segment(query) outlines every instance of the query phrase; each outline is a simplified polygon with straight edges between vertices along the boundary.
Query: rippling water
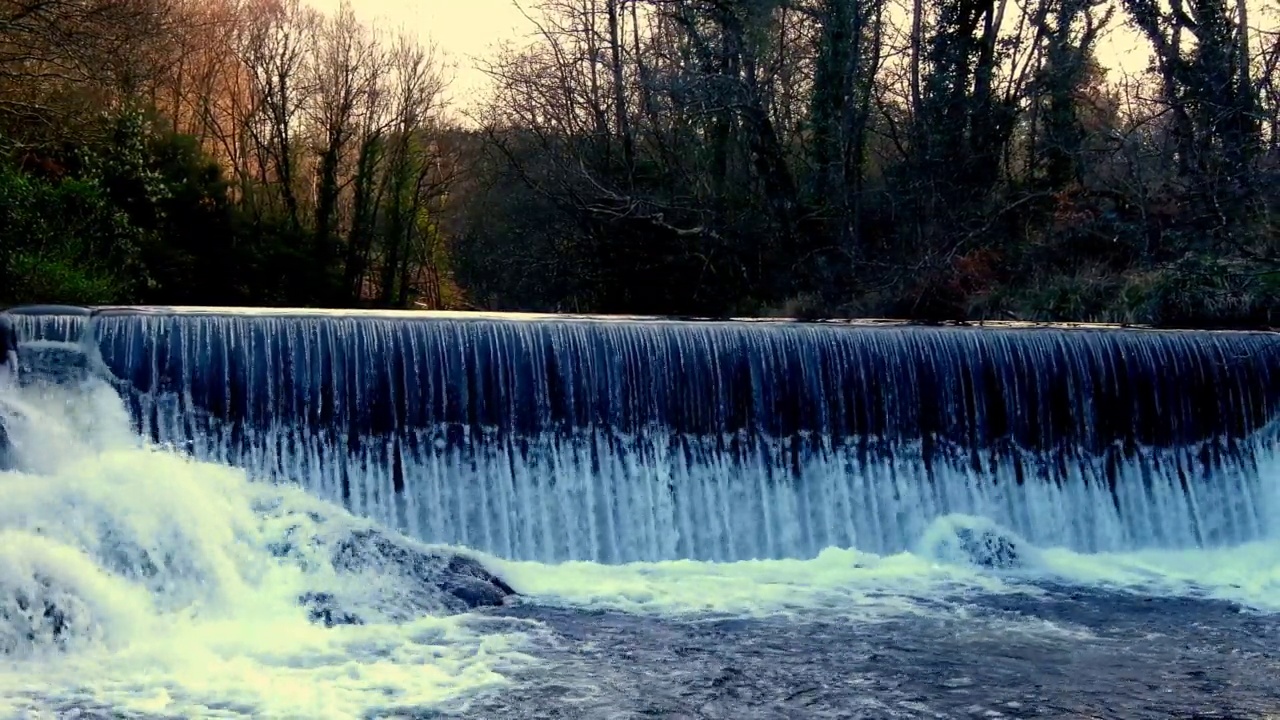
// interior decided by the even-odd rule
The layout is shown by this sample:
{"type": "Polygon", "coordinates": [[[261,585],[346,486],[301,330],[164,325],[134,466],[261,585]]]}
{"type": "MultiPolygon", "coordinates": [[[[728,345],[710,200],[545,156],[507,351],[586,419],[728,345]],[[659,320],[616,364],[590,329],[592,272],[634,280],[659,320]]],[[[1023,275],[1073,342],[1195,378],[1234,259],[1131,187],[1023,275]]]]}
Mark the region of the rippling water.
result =
{"type": "Polygon", "coordinates": [[[940,597],[935,615],[871,622],[822,617],[680,620],[526,606],[510,613],[539,620],[554,629],[554,639],[537,651],[546,664],[521,675],[521,685],[475,702],[459,713],[476,717],[531,718],[615,717],[732,718],[1207,717],[1263,718],[1280,711],[1280,621],[1225,602],[1132,596],[1081,587],[1051,586],[1036,596],[971,597],[952,605],[940,597]]]}

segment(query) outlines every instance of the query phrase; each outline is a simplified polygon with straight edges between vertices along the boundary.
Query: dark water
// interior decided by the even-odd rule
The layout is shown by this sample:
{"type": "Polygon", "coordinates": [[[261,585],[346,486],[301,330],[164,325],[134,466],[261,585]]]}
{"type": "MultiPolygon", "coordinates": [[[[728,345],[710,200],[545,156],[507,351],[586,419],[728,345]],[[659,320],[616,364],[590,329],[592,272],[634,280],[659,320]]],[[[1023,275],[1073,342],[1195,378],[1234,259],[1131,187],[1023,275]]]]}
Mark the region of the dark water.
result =
{"type": "MultiPolygon", "coordinates": [[[[1254,613],[1227,602],[1136,596],[1065,587],[1046,587],[1044,597],[983,596],[934,616],[871,622],[835,618],[679,620],[526,605],[506,612],[547,623],[555,639],[537,652],[547,665],[518,680],[518,686],[450,710],[448,715],[482,718],[671,718],[744,720],[758,718],[1265,718],[1280,712],[1280,618],[1254,613]]],[[[408,712],[397,717],[430,717],[436,715],[408,712]]]]}

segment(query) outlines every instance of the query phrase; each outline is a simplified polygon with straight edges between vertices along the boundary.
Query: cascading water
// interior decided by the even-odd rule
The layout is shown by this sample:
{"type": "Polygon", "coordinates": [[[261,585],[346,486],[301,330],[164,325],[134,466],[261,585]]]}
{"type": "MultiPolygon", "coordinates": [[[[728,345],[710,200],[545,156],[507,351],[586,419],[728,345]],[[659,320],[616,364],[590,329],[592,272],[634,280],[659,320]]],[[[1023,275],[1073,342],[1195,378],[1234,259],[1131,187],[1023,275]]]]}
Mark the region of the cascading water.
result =
{"type": "Polygon", "coordinates": [[[4,311],[5,315],[23,340],[28,341],[44,341],[63,342],[74,341],[80,338],[88,325],[91,313],[88,309],[71,306],[46,305],[15,308],[4,311]]]}
{"type": "Polygon", "coordinates": [[[250,482],[243,472],[148,446],[134,431],[123,400],[77,348],[49,340],[23,345],[23,370],[16,382],[0,387],[0,681],[0,718],[306,718],[345,720],[374,717],[422,717],[436,705],[504,684],[502,674],[529,662],[518,650],[531,637],[525,624],[468,613],[506,603],[511,590],[467,554],[422,546],[291,487],[250,482]]]}
{"type": "MultiPolygon", "coordinates": [[[[688,559],[810,558],[831,545],[885,554],[911,548],[938,517],[956,513],[986,517],[1036,543],[1087,552],[1233,545],[1267,536],[1275,510],[1271,480],[1258,467],[1273,454],[1273,419],[1280,393],[1271,376],[1280,340],[1271,334],[665,321],[438,314],[113,309],[94,313],[85,339],[126,388],[138,428],[155,441],[185,448],[200,458],[242,466],[256,476],[291,482],[429,541],[455,543],[514,559],[620,561],[688,559]]],[[[84,320],[42,321],[37,311],[27,323],[47,336],[84,320]]]]}

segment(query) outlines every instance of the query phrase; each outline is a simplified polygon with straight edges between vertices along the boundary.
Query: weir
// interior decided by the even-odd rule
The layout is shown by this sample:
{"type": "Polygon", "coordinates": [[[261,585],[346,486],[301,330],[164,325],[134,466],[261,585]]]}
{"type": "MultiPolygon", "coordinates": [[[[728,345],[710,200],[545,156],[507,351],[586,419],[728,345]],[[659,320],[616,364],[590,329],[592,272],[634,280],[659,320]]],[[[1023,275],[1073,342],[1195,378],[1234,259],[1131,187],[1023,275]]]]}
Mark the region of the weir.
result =
{"type": "Polygon", "coordinates": [[[292,482],[429,541],[461,544],[511,558],[616,562],[689,558],[721,561],[812,556],[831,545],[884,553],[910,549],[936,518],[953,513],[984,516],[1038,544],[1088,552],[1228,545],[1269,536],[1277,508],[1274,421],[1280,390],[1273,378],[1280,337],[1269,333],[943,327],[891,324],[680,321],[543,316],[152,308],[18,309],[15,323],[27,339],[80,338],[118,378],[142,434],[205,459],[234,464],[265,480],[292,482]]]}
{"type": "Polygon", "coordinates": [[[11,323],[25,341],[48,341],[59,342],[76,341],[81,337],[92,315],[92,309],[73,306],[49,305],[15,307],[4,311],[11,323]]]}

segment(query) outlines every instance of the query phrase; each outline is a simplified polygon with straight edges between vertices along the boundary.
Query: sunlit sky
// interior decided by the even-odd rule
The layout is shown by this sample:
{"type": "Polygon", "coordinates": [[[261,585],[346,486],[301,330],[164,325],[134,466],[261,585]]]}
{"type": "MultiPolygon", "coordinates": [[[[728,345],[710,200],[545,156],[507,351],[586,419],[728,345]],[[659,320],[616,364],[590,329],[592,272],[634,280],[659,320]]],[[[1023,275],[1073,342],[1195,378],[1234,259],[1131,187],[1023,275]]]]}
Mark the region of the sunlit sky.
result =
{"type": "MultiPolygon", "coordinates": [[[[486,57],[498,42],[529,36],[533,29],[514,0],[351,0],[357,15],[364,21],[389,31],[402,29],[418,36],[425,42],[433,42],[452,67],[451,102],[461,110],[488,87],[487,77],[477,66],[477,60],[486,57]]],[[[323,11],[329,12],[337,8],[340,0],[310,0],[310,4],[323,11]]],[[[536,0],[521,0],[520,5],[530,11],[536,0]]]]}
{"type": "MultiPolygon", "coordinates": [[[[482,95],[488,87],[487,76],[477,67],[499,42],[531,37],[534,29],[521,10],[533,12],[538,0],[352,0],[357,14],[364,21],[387,30],[403,29],[435,44],[451,64],[453,81],[449,93],[454,110],[463,110],[482,95]]],[[[1148,64],[1149,48],[1113,19],[1110,30],[1100,44],[1100,59],[1114,71],[1133,72],[1142,70],[1148,64]]],[[[310,0],[312,5],[323,11],[333,11],[340,0],[310,0]]]]}

